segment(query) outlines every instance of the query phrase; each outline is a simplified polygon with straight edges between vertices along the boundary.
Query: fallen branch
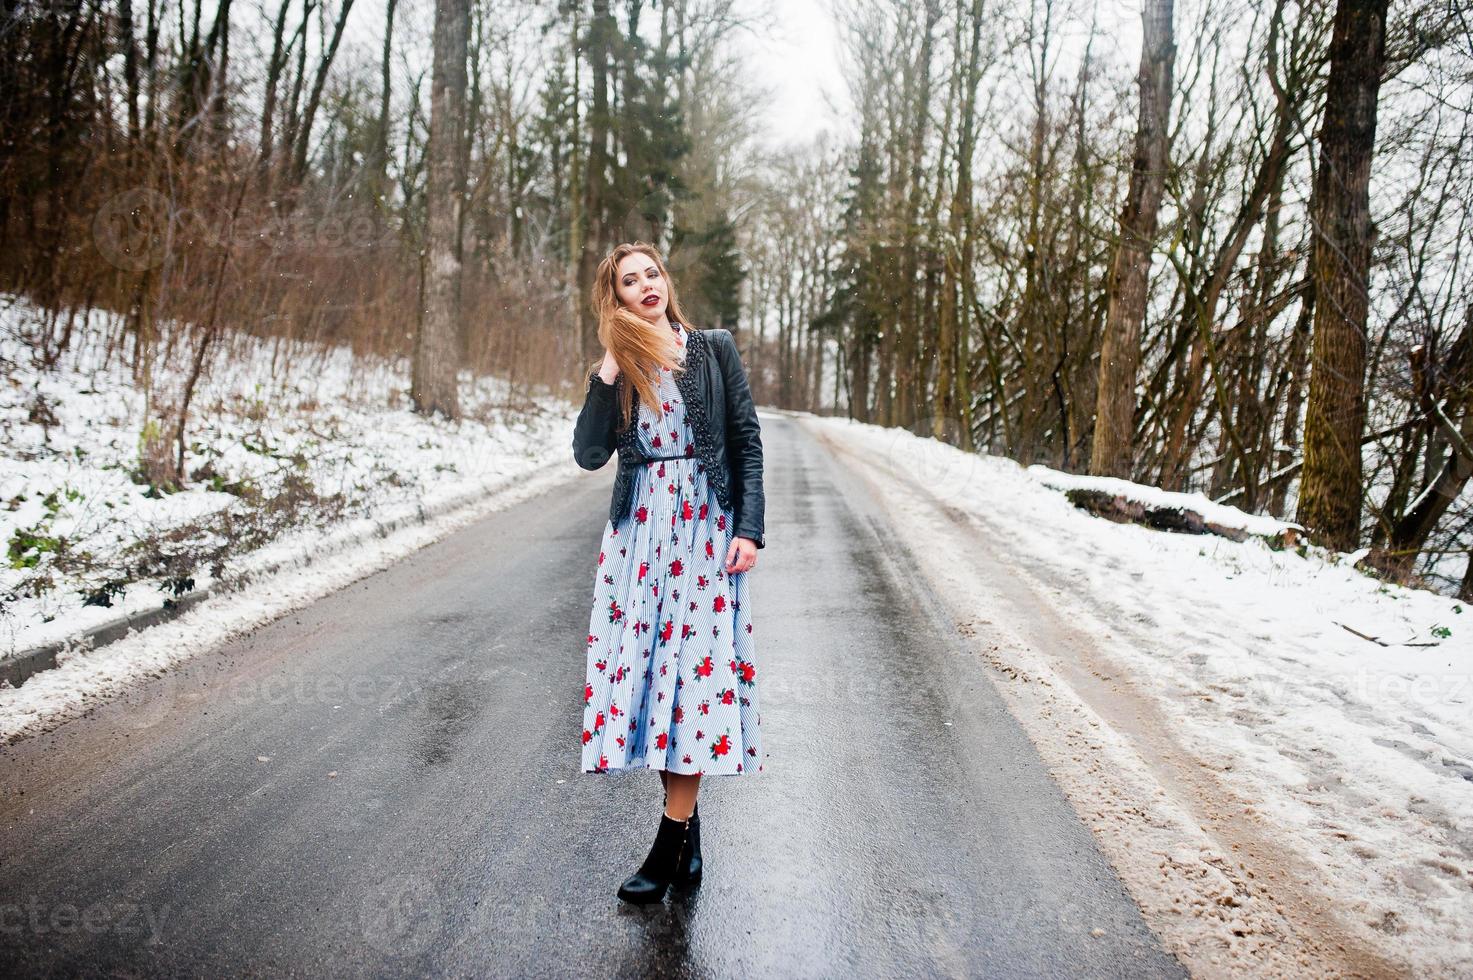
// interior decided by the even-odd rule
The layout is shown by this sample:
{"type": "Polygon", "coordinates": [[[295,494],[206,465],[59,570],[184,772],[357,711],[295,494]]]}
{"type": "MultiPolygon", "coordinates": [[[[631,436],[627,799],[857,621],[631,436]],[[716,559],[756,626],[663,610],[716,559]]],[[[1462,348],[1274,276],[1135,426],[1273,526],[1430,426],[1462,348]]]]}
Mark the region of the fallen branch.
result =
{"type": "MultiPolygon", "coordinates": [[[[1181,533],[1214,534],[1235,541],[1243,541],[1253,535],[1244,529],[1220,524],[1206,519],[1200,514],[1187,508],[1149,505],[1115,494],[1093,489],[1076,488],[1065,491],[1065,495],[1074,505],[1091,513],[1119,523],[1136,523],[1156,529],[1181,533]]],[[[1272,535],[1258,535],[1276,549],[1293,548],[1298,543],[1299,531],[1294,528],[1286,528],[1272,535]]]]}

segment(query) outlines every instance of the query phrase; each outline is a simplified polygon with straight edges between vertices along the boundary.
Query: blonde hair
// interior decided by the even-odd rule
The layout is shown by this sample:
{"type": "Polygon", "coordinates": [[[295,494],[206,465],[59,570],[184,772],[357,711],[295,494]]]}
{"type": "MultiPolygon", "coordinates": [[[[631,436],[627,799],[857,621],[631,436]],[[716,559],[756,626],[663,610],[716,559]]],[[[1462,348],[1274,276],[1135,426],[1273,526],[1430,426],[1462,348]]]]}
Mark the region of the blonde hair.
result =
{"type": "Polygon", "coordinates": [[[643,403],[651,406],[657,416],[663,416],[656,389],[659,369],[684,370],[674,338],[650,329],[650,321],[621,304],[617,294],[616,280],[619,263],[630,254],[644,254],[654,261],[664,282],[667,301],[666,316],[687,334],[692,330],[678,301],[676,290],[657,247],[642,241],[616,245],[597,267],[592,284],[592,304],[598,319],[598,338],[603,347],[609,351],[618,366],[621,376],[632,383],[619,386],[620,430],[627,428],[633,421],[633,391],[637,390],[643,403]]]}

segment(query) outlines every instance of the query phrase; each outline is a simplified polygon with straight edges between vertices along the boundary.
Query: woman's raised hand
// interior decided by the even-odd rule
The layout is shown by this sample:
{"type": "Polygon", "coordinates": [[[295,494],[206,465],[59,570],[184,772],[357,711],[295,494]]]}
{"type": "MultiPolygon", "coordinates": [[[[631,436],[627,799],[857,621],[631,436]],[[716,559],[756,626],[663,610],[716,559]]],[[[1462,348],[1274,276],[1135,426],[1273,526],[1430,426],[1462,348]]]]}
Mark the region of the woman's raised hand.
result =
{"type": "Polygon", "coordinates": [[[619,372],[618,366],[611,353],[606,348],[604,360],[598,372],[601,379],[607,384],[611,384],[617,379],[619,372]]]}

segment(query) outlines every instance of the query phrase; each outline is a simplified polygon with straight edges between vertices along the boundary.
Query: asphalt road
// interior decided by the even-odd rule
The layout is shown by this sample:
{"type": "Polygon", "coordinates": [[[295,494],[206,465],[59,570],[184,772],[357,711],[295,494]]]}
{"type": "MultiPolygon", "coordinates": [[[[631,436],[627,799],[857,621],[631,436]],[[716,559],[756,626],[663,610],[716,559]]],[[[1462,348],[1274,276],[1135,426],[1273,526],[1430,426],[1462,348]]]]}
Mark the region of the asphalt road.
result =
{"type": "Polygon", "coordinates": [[[769,538],[751,582],[766,760],[763,774],[708,778],[701,789],[705,882],[650,909],[622,906],[613,892],[645,855],[659,818],[662,791],[656,773],[579,773],[584,640],[613,466],[510,509],[46,735],[0,750],[0,974],[138,976],[1068,976],[1183,976],[1179,963],[1163,951],[976,663],[952,637],[949,620],[916,580],[901,528],[888,527],[860,484],[790,419],[764,416],[769,538]]]}

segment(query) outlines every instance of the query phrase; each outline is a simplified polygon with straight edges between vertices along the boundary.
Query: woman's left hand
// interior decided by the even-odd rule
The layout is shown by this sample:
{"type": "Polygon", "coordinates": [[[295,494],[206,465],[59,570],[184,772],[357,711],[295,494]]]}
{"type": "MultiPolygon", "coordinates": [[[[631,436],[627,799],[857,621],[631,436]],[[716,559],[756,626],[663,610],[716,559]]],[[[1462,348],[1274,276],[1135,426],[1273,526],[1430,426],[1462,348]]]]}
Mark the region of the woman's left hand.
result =
{"type": "Polygon", "coordinates": [[[758,550],[755,542],[751,539],[744,537],[734,537],[726,554],[725,565],[726,574],[733,574],[747,571],[755,565],[758,550]]]}

